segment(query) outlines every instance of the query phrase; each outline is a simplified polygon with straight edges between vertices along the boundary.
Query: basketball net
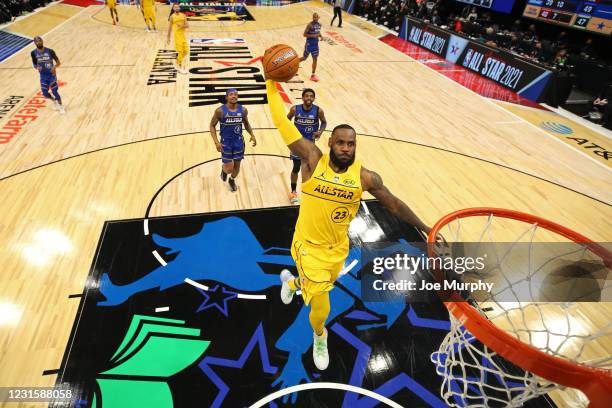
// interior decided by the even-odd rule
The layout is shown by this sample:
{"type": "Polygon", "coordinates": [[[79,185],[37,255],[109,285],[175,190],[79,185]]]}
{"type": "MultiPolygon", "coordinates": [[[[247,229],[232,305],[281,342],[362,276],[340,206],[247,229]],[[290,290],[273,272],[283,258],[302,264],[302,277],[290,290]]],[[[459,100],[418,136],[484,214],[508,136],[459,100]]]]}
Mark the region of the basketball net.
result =
{"type": "MultiPolygon", "coordinates": [[[[434,226],[427,241],[434,243],[436,234],[440,233],[450,242],[476,242],[491,244],[506,242],[502,251],[489,254],[489,268],[484,275],[497,283],[494,290],[468,302],[456,293],[451,302],[444,302],[450,313],[451,328],[437,351],[430,356],[437,373],[443,377],[441,396],[450,407],[519,407],[528,400],[560,388],[572,387],[581,389],[588,398],[576,391],[571,398],[577,401],[569,406],[584,406],[599,407],[610,406],[612,397],[612,351],[612,302],[589,303],[574,301],[553,302],[527,301],[525,293],[536,292],[535,286],[550,278],[550,267],[562,257],[565,263],[570,260],[578,265],[594,266],[597,273],[596,285],[590,284],[590,293],[581,292],[576,299],[592,299],[610,293],[610,267],[612,256],[606,249],[567,228],[535,216],[502,209],[478,208],[458,211],[445,217],[434,226]],[[549,257],[543,262],[534,262],[537,242],[549,242],[554,234],[553,239],[571,244],[569,251],[549,257]],[[519,248],[526,248],[527,253],[517,257],[511,254],[519,248]],[[584,309],[589,309],[589,320],[600,319],[585,324],[584,309]],[[508,240],[508,234],[514,235],[514,240],[508,240]]],[[[576,291],[576,282],[569,279],[565,286],[570,294],[576,291]]],[[[430,256],[436,252],[430,244],[430,256]]],[[[563,402],[569,402],[566,394],[563,402]]]]}

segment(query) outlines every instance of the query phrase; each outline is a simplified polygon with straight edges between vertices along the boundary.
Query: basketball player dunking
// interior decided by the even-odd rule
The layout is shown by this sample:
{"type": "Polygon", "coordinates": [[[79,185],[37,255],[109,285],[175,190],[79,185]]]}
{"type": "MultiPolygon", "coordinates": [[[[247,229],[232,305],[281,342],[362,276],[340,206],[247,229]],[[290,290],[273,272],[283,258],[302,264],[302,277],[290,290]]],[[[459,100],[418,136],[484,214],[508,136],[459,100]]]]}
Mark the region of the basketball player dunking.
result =
{"type": "Polygon", "coordinates": [[[367,191],[380,201],[390,212],[405,222],[413,225],[427,235],[431,229],[419,219],[408,206],[389,191],[378,174],[363,167],[360,162],[355,160],[356,144],[356,132],[351,126],[344,124],[334,127],[328,143],[330,151],[325,155],[313,142],[305,138],[285,116],[284,105],[273,80],[266,79],[268,101],[274,124],[292,153],[302,158],[301,166],[303,195],[292,243],[291,252],[299,274],[297,279],[287,270],[281,271],[281,299],[286,304],[290,303],[296,291],[301,290],[305,304],[311,307],[309,319],[314,332],[313,357],[316,367],[321,370],[327,369],[329,362],[325,324],[330,311],[329,292],[333,287],[349,251],[348,229],[350,221],[355,217],[359,208],[362,192],[367,191]]]}
{"type": "Polygon", "coordinates": [[[321,33],[321,25],[318,21],[319,17],[318,13],[314,13],[312,17],[312,21],[307,25],[303,34],[306,39],[305,47],[303,55],[299,62],[305,61],[310,53],[313,59],[312,66],[312,74],[309,80],[317,82],[319,79],[315,74],[317,66],[317,62],[319,54],[319,40],[323,39],[321,33]]]}
{"type": "MultiPolygon", "coordinates": [[[[292,106],[287,116],[289,120],[293,119],[296,127],[305,138],[313,142],[319,139],[327,124],[323,109],[313,103],[316,97],[314,89],[307,88],[302,91],[302,104],[292,106]]],[[[297,180],[301,167],[301,158],[291,153],[290,157],[293,162],[293,166],[290,178],[291,184],[291,192],[289,197],[292,204],[298,204],[299,200],[297,192],[297,180]]]]}
{"type": "Polygon", "coordinates": [[[221,179],[225,182],[230,174],[228,183],[231,192],[236,192],[237,190],[235,179],[239,173],[241,162],[244,157],[245,145],[243,135],[243,124],[247,131],[251,135],[250,141],[255,148],[256,144],[256,139],[248,119],[248,113],[247,109],[238,103],[238,93],[236,89],[228,89],[226,92],[226,99],[227,103],[216,109],[210,123],[210,133],[216,148],[218,152],[222,153],[222,160],[221,179]],[[216,125],[220,122],[221,141],[217,140],[216,125]]]}

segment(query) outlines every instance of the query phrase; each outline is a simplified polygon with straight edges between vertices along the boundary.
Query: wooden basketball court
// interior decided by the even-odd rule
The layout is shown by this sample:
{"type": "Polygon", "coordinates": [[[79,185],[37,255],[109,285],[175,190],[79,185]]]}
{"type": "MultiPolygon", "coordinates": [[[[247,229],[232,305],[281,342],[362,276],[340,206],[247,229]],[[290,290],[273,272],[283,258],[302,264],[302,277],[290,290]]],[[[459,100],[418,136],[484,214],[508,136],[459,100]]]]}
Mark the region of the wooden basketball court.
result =
{"type": "MultiPolygon", "coordinates": [[[[0,278],[0,386],[53,386],[57,377],[42,372],[60,368],[80,302],[67,296],[83,292],[105,221],[287,206],[291,165],[287,150],[273,126],[267,106],[261,102],[247,105],[258,144],[248,148],[234,194],[218,178],[220,162],[207,128],[225,84],[239,85],[240,101],[257,101],[262,93],[261,64],[255,60],[271,44],[285,43],[302,52],[304,28],[314,11],[320,12],[323,35],[332,40],[322,43],[318,71],[321,82],[309,82],[310,60],[303,63],[295,83],[283,84],[283,90],[292,103],[298,103],[302,87],[313,87],[317,93],[316,103],[325,110],[329,129],[340,123],[349,123],[359,132],[357,156],[367,168],[376,170],[390,189],[430,225],[449,212],[466,207],[487,206],[518,210],[553,220],[596,241],[612,241],[612,173],[610,167],[580,149],[555,138],[512,110],[475,94],[379,41],[376,28],[349,16],[343,28],[330,27],[331,7],[315,1],[282,7],[248,7],[254,21],[206,21],[190,23],[189,37],[204,39],[240,39],[234,52],[192,51],[186,76],[158,69],[172,46],[166,44],[168,6],[157,6],[158,33],[146,33],[140,12],[135,7],[119,6],[120,26],[113,26],[107,9],[100,5],[74,11],[70,5],[20,22],[12,31],[28,36],[42,34],[46,46],[55,50],[62,63],[57,73],[67,114],[60,115],[49,106],[33,108],[26,123],[9,122],[16,111],[31,103],[40,90],[37,71],[32,70],[28,47],[0,64],[0,99],[22,96],[21,104],[0,120],[5,142],[0,145],[0,257],[5,263],[0,278]],[[60,19],[43,34],[37,29],[53,19],[60,19]]],[[[585,326],[612,312],[608,304],[591,304],[580,318],[585,326]]],[[[612,354],[612,343],[598,344],[601,354],[612,354]]],[[[326,151],[328,131],[318,144],[326,151]]]]}

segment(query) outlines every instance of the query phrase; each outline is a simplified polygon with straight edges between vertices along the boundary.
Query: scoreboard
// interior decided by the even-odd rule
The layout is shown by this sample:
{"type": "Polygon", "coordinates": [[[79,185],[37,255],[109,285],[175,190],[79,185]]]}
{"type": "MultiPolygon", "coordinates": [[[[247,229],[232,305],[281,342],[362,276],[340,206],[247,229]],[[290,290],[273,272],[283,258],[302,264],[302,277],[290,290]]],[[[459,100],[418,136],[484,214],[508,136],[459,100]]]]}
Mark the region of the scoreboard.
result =
{"type": "Polygon", "coordinates": [[[523,16],[583,30],[586,30],[605,35],[610,35],[612,32],[612,0],[588,0],[584,1],[576,0],[528,0],[524,11],[523,16]]]}

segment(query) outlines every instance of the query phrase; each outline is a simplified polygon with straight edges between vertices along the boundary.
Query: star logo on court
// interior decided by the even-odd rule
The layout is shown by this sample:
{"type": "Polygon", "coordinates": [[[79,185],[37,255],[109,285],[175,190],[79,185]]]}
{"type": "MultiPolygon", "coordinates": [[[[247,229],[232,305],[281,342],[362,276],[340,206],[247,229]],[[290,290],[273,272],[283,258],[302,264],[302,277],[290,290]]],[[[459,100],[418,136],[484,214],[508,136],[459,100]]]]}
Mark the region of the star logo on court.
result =
{"type": "Polygon", "coordinates": [[[204,296],[205,300],[199,307],[195,312],[198,313],[207,309],[214,308],[218,309],[222,313],[228,318],[228,302],[232,299],[237,297],[238,293],[234,292],[228,290],[223,287],[219,291],[220,285],[216,285],[216,286],[208,291],[205,291],[199,288],[197,290],[204,296]]]}
{"type": "Polygon", "coordinates": [[[278,367],[271,365],[262,322],[259,325],[237,359],[225,358],[208,355],[201,360],[198,366],[204,373],[215,385],[219,391],[210,407],[220,407],[231,390],[231,388],[216,372],[212,367],[220,367],[241,370],[245,365],[252,355],[258,356],[261,362],[261,371],[262,375],[267,374],[270,376],[276,374],[278,367]]]}
{"type": "Polygon", "coordinates": [[[605,25],[602,21],[602,23],[597,24],[597,28],[600,30],[602,30],[605,26],[605,25]]]}
{"type": "MultiPolygon", "coordinates": [[[[366,373],[371,365],[377,363],[377,356],[373,354],[372,347],[364,342],[339,323],[335,323],[331,328],[332,333],[333,332],[356,349],[357,353],[348,384],[358,387],[362,387],[366,373]]],[[[379,386],[374,392],[385,397],[392,399],[392,397],[403,389],[407,389],[423,400],[428,402],[432,406],[445,406],[444,402],[431,393],[423,394],[421,390],[425,387],[405,372],[401,372],[379,386]]],[[[368,398],[355,393],[347,393],[344,402],[344,406],[359,406],[369,403],[368,398]]],[[[365,313],[358,316],[362,318],[370,319],[375,316],[365,313]]]]}

